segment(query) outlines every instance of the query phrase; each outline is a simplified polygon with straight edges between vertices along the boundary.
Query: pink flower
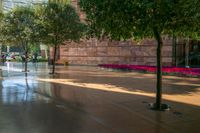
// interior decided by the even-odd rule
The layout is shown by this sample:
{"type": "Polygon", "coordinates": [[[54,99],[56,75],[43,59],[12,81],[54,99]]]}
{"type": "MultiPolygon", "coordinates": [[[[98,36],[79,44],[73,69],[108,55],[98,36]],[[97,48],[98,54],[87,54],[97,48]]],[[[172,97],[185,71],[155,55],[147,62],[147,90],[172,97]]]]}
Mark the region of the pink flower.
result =
{"type": "MultiPolygon", "coordinates": [[[[138,65],[134,65],[118,64],[100,64],[99,66],[101,67],[114,69],[127,70],[145,71],[149,72],[153,72],[155,73],[157,69],[156,66],[152,66],[138,65]]],[[[170,74],[173,73],[188,75],[200,76],[200,68],[188,68],[178,67],[174,67],[164,66],[166,67],[162,67],[162,72],[170,74]]]]}

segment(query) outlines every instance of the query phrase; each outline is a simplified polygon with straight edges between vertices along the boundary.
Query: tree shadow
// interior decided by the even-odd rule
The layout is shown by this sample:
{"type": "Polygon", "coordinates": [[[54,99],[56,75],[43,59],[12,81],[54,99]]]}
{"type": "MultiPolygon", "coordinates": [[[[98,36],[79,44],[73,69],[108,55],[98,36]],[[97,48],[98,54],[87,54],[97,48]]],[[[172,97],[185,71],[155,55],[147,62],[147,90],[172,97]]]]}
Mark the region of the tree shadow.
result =
{"type": "MultiPolygon", "coordinates": [[[[164,131],[173,132],[187,132],[192,131],[197,132],[198,128],[197,123],[200,122],[200,106],[178,102],[170,100],[165,100],[171,107],[170,111],[163,112],[157,111],[153,111],[149,109],[148,103],[154,101],[153,97],[146,96],[134,94],[130,94],[113,91],[109,91],[89,88],[86,86],[76,86],[53,82],[55,83],[51,83],[50,91],[53,95],[50,96],[63,102],[67,106],[75,109],[81,112],[85,112],[90,118],[94,119],[101,124],[109,128],[113,128],[115,132],[119,131],[124,132],[132,132],[136,131],[143,132],[149,131],[157,133],[164,131]],[[197,124],[193,126],[189,124],[191,126],[187,126],[180,128],[176,127],[181,127],[181,125],[186,123],[193,123],[197,124]],[[145,130],[141,129],[145,126],[145,130]]],[[[41,83],[45,84],[50,82],[45,81],[41,81],[41,83]]],[[[42,91],[44,89],[40,88],[38,91],[42,91]]],[[[49,95],[47,92],[45,95],[49,95]]]]}
{"type": "MultiPolygon", "coordinates": [[[[77,83],[90,83],[106,85],[110,85],[118,87],[127,91],[142,91],[148,93],[155,93],[156,89],[156,75],[152,74],[133,73],[113,72],[107,72],[89,71],[75,71],[67,72],[63,73],[59,73],[59,74],[58,78],[65,79],[75,79],[77,83]]],[[[186,78],[171,76],[163,76],[163,94],[177,95],[178,94],[189,94],[197,92],[199,92],[200,86],[200,79],[196,78],[186,78]]]]}

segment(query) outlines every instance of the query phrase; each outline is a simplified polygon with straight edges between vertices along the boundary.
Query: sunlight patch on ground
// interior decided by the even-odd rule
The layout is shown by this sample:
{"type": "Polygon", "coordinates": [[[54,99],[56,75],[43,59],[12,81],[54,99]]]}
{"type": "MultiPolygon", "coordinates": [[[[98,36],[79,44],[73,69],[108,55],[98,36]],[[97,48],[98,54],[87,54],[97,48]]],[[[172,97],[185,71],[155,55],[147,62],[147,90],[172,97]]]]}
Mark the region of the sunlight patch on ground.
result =
{"type": "MultiPolygon", "coordinates": [[[[78,82],[74,79],[45,79],[39,78],[36,80],[44,82],[57,83],[65,85],[69,85],[77,87],[83,87],[87,89],[91,89],[105,91],[120,93],[129,94],[144,96],[151,97],[155,97],[155,93],[147,92],[141,90],[143,89],[130,89],[113,85],[105,84],[87,83],[80,83],[78,82]]],[[[193,105],[200,106],[200,88],[199,91],[194,93],[186,94],[177,94],[175,95],[163,94],[163,99],[167,100],[172,101],[189,104],[193,105]]]]}
{"type": "Polygon", "coordinates": [[[63,84],[68,85],[79,87],[84,87],[90,89],[100,90],[105,91],[117,92],[121,93],[134,94],[138,95],[149,96],[153,97],[155,95],[152,93],[145,93],[144,91],[137,89],[132,90],[134,91],[128,91],[127,88],[115,86],[116,85],[103,84],[87,83],[79,83],[75,81],[77,80],[69,79],[43,79],[39,78],[36,80],[41,81],[55,83],[63,84]]]}
{"type": "Polygon", "coordinates": [[[187,82],[177,82],[172,84],[176,85],[189,86],[191,86],[200,87],[200,84],[196,84],[187,82]]]}

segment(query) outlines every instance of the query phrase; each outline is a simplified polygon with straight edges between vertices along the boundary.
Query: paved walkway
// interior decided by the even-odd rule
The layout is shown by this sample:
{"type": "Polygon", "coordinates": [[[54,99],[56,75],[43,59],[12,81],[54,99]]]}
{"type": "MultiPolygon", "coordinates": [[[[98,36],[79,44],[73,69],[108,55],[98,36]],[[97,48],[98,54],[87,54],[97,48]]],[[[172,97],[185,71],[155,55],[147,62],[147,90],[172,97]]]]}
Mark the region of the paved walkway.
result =
{"type": "Polygon", "coordinates": [[[29,64],[29,71],[27,79],[22,71],[22,65],[17,63],[9,63],[2,67],[0,86],[0,133],[148,133],[200,133],[199,125],[200,121],[200,79],[194,78],[185,78],[169,76],[164,76],[163,91],[163,102],[168,104],[172,107],[170,111],[163,112],[157,111],[153,111],[148,108],[148,103],[155,102],[155,84],[156,82],[155,75],[130,72],[115,72],[95,67],[73,66],[64,67],[60,66],[57,67],[57,74],[54,76],[50,76],[47,64],[36,64],[38,65],[29,64]]]}

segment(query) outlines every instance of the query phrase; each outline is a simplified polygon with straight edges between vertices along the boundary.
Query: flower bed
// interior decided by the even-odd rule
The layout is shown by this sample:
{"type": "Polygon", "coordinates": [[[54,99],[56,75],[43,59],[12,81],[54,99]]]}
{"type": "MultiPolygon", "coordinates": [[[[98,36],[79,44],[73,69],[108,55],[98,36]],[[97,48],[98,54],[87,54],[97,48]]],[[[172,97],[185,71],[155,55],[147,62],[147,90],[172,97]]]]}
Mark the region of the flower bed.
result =
{"type": "MultiPolygon", "coordinates": [[[[133,65],[117,64],[99,64],[101,65],[97,65],[104,68],[108,68],[122,70],[134,70],[138,71],[147,72],[155,73],[157,68],[155,67],[157,66],[151,66],[137,65],[133,65]]],[[[200,68],[192,68],[176,67],[163,67],[162,70],[163,74],[168,74],[172,75],[176,74],[177,75],[192,76],[199,77],[200,75],[200,68]]]]}

